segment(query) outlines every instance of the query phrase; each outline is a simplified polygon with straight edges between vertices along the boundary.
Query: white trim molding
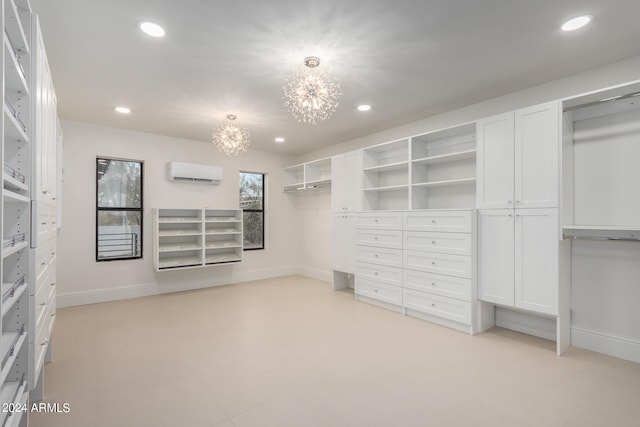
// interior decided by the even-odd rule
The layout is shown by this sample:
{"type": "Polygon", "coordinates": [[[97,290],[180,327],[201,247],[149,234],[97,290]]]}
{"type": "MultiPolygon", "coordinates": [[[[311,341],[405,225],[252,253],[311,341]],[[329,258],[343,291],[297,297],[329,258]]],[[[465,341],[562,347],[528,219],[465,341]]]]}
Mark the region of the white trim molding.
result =
{"type": "Polygon", "coordinates": [[[581,348],[601,353],[638,363],[640,363],[640,342],[625,338],[609,335],[599,332],[578,328],[571,328],[571,345],[581,348]]]}

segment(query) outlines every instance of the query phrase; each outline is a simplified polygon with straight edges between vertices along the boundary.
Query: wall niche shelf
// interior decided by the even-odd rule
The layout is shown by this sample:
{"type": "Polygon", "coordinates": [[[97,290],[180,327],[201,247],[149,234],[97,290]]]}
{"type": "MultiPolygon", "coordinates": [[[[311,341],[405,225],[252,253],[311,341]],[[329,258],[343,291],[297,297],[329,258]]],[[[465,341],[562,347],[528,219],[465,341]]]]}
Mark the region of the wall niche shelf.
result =
{"type": "Polygon", "coordinates": [[[241,262],[243,253],[243,215],[241,210],[231,210],[209,209],[154,209],[154,268],[158,271],[200,267],[241,262]]]}

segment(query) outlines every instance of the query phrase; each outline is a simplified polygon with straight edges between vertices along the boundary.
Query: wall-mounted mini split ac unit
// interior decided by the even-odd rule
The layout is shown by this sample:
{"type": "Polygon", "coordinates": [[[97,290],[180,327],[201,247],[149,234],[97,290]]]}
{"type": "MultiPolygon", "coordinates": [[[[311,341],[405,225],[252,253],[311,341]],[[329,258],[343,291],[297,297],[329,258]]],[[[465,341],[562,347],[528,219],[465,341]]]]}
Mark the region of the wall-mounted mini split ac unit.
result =
{"type": "Polygon", "coordinates": [[[223,168],[216,166],[199,164],[176,162],[168,162],[168,174],[169,180],[179,182],[195,182],[213,184],[219,184],[223,177],[223,168]]]}

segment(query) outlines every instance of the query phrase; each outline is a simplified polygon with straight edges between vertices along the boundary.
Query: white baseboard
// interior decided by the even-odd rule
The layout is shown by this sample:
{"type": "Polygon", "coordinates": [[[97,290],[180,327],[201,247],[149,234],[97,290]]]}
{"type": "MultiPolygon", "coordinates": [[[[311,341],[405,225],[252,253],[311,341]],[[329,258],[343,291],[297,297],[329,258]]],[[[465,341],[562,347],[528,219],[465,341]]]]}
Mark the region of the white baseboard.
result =
{"type": "Polygon", "coordinates": [[[231,274],[222,278],[211,277],[204,281],[183,281],[177,280],[172,283],[149,283],[110,288],[64,293],[58,293],[55,304],[60,308],[134,298],[176,292],[200,289],[217,286],[227,285],[290,275],[301,274],[306,275],[299,266],[288,266],[268,269],[245,271],[231,274]]]}
{"type": "Polygon", "coordinates": [[[332,275],[332,271],[328,270],[328,271],[302,266],[299,266],[297,274],[298,274],[315,279],[331,283],[333,279],[332,275]]]}
{"type": "Polygon", "coordinates": [[[578,328],[571,328],[571,345],[577,347],[597,352],[638,363],[640,363],[640,342],[624,338],[607,335],[602,333],[578,328]]]}
{"type": "Polygon", "coordinates": [[[507,309],[500,307],[496,307],[495,314],[495,325],[501,327],[512,330],[535,336],[552,341],[556,341],[556,324],[555,319],[551,319],[507,309]]]}

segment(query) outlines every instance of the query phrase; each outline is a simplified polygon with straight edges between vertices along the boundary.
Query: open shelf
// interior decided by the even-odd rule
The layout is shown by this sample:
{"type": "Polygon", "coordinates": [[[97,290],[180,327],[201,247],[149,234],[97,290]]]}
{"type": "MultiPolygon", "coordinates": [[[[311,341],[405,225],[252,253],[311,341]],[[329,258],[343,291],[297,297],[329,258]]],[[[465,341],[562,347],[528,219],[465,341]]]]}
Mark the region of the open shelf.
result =
{"type": "Polygon", "coordinates": [[[324,158],[284,168],[282,182],[283,187],[283,192],[288,192],[292,193],[307,190],[313,190],[331,185],[332,173],[331,158],[324,158]]]}
{"type": "Polygon", "coordinates": [[[412,184],[412,186],[417,187],[437,187],[441,186],[460,185],[475,184],[477,178],[464,178],[460,179],[455,179],[439,181],[425,182],[412,184]]]}
{"type": "Polygon", "coordinates": [[[395,191],[406,190],[408,189],[408,185],[396,185],[392,186],[389,186],[370,188],[363,189],[364,192],[386,192],[395,191]]]}
{"type": "Polygon", "coordinates": [[[27,135],[23,126],[11,112],[7,105],[3,104],[4,115],[5,119],[5,136],[6,136],[15,141],[22,142],[28,142],[29,140],[27,135]]]}
{"type": "Polygon", "coordinates": [[[374,166],[363,169],[364,172],[387,172],[399,170],[403,170],[408,169],[409,165],[409,161],[403,161],[375,166],[374,166]]]}
{"type": "Polygon", "coordinates": [[[224,210],[203,208],[204,209],[154,209],[154,264],[157,271],[169,269],[191,268],[209,266],[218,263],[237,262],[242,261],[243,210],[231,209],[224,210]],[[211,256],[225,254],[228,258],[218,262],[211,256]]]}
{"type": "Polygon", "coordinates": [[[24,280],[24,275],[22,279],[14,283],[3,283],[1,289],[2,294],[1,297],[1,315],[2,317],[12,309],[14,305],[20,298],[28,287],[28,284],[24,280]]]}
{"type": "Polygon", "coordinates": [[[242,259],[240,255],[239,257],[236,253],[230,252],[229,253],[215,254],[207,254],[205,258],[205,264],[216,264],[223,263],[240,262],[242,259]]]}
{"type": "Polygon", "coordinates": [[[5,65],[5,84],[7,88],[27,94],[29,94],[29,87],[26,80],[25,71],[17,57],[16,52],[9,42],[8,38],[4,38],[5,59],[10,63],[5,65]]]}
{"type": "Polygon", "coordinates": [[[21,191],[24,192],[28,192],[29,190],[28,185],[20,181],[14,177],[5,173],[3,176],[4,182],[4,188],[10,191],[16,192],[16,193],[21,191]]]}
{"type": "Polygon", "coordinates": [[[30,50],[26,32],[22,24],[19,13],[14,0],[4,0],[4,23],[7,36],[16,50],[28,53],[30,50]]]}
{"type": "Polygon", "coordinates": [[[412,160],[412,163],[417,164],[435,164],[451,162],[470,159],[475,159],[476,155],[476,149],[457,152],[452,153],[420,158],[412,160]]]}

